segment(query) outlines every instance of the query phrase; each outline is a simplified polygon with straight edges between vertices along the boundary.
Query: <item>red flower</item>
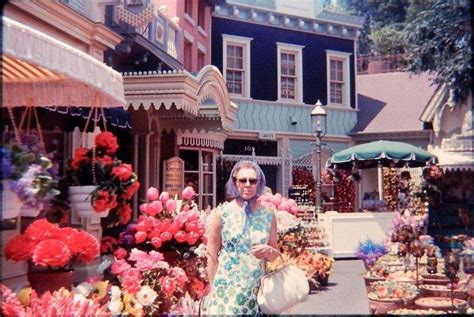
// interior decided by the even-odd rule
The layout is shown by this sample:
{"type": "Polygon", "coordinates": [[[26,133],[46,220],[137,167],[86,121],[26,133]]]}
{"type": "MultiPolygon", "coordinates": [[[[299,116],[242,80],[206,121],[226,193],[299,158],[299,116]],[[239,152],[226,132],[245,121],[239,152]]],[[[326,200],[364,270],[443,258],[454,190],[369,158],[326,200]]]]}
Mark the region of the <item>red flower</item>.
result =
{"type": "Polygon", "coordinates": [[[75,151],[73,159],[71,163],[71,167],[74,169],[76,169],[80,167],[80,166],[83,162],[87,162],[89,161],[89,157],[87,156],[88,152],[88,149],[86,148],[77,148],[75,151]]]}
{"type": "Polygon", "coordinates": [[[122,198],[128,200],[132,198],[133,196],[138,190],[140,186],[140,184],[136,179],[131,185],[127,187],[125,192],[122,194],[122,198]]]}
{"type": "Polygon", "coordinates": [[[115,258],[119,260],[124,259],[126,258],[128,254],[127,250],[126,250],[123,248],[118,248],[114,253],[115,258]]]}
{"type": "Polygon", "coordinates": [[[53,239],[48,239],[42,241],[38,243],[33,252],[32,260],[35,264],[43,266],[64,266],[70,261],[71,257],[71,253],[69,249],[65,243],[61,241],[53,239]]]}
{"type": "Polygon", "coordinates": [[[17,261],[26,261],[30,259],[33,253],[34,247],[36,246],[36,242],[30,239],[25,235],[20,235],[14,237],[6,243],[4,250],[5,257],[10,260],[17,261]]]}
{"type": "Polygon", "coordinates": [[[165,295],[165,296],[169,297],[170,296],[174,293],[175,289],[175,285],[173,279],[167,276],[161,276],[159,282],[160,280],[161,288],[162,290],[165,295]]]}
{"type": "Polygon", "coordinates": [[[113,163],[113,159],[109,155],[105,155],[101,158],[97,158],[97,161],[103,165],[106,166],[112,165],[113,163]]]}
{"type": "Polygon", "coordinates": [[[36,221],[29,225],[27,229],[25,231],[25,235],[31,239],[32,240],[39,241],[41,240],[53,238],[57,233],[58,228],[57,224],[54,224],[49,222],[45,219],[41,219],[36,221]]]}
{"type": "Polygon", "coordinates": [[[120,181],[124,181],[129,180],[133,173],[131,164],[125,164],[123,163],[118,166],[119,167],[114,167],[112,170],[111,174],[114,176],[117,176],[120,181]]]}
{"type": "Polygon", "coordinates": [[[95,143],[97,147],[98,148],[103,149],[108,154],[114,154],[117,150],[119,147],[117,142],[117,138],[110,132],[102,132],[97,135],[95,139],[95,143]]]}
{"type": "Polygon", "coordinates": [[[181,231],[179,231],[174,234],[174,238],[180,243],[182,243],[186,241],[187,237],[186,233],[185,232],[180,230],[181,231]]]}
{"type": "Polygon", "coordinates": [[[93,236],[87,232],[81,231],[76,230],[73,234],[72,238],[71,238],[66,242],[73,255],[77,255],[79,260],[81,260],[85,262],[89,262],[96,258],[99,254],[99,243],[97,239],[93,236]]]}
{"type": "Polygon", "coordinates": [[[132,210],[130,206],[128,204],[124,204],[119,208],[118,213],[120,219],[119,222],[121,224],[126,224],[130,221],[131,217],[132,210]]]}

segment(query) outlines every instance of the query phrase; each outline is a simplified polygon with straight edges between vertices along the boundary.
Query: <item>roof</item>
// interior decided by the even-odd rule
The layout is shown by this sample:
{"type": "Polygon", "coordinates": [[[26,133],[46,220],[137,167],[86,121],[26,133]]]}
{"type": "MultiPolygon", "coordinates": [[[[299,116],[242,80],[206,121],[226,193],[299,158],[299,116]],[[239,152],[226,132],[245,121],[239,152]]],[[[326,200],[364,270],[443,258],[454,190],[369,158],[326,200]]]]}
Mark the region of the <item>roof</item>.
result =
{"type": "Polygon", "coordinates": [[[367,74],[357,76],[358,106],[359,110],[357,119],[358,121],[352,132],[355,133],[375,133],[386,132],[419,131],[423,131],[423,123],[420,119],[421,114],[433,96],[436,89],[436,85],[432,85],[428,74],[415,75],[404,72],[391,72],[389,73],[367,74]]]}

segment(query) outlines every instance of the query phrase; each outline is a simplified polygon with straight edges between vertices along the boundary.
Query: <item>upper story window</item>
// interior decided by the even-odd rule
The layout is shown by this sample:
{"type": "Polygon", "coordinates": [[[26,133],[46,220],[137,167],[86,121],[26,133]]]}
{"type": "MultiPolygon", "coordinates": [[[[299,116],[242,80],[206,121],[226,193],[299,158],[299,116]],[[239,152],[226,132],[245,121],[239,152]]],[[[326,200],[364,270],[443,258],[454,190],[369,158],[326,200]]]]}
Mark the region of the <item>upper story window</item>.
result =
{"type": "Polygon", "coordinates": [[[199,2],[198,9],[198,13],[197,22],[198,26],[202,28],[204,31],[205,27],[205,11],[206,7],[204,1],[200,0],[199,2]]]}
{"type": "Polygon", "coordinates": [[[283,43],[277,43],[278,59],[277,57],[278,69],[278,91],[279,93],[278,100],[302,102],[303,91],[302,90],[302,50],[304,46],[295,45],[283,43]]]}
{"type": "Polygon", "coordinates": [[[326,52],[327,56],[327,63],[328,67],[327,72],[327,79],[328,85],[327,90],[329,105],[344,106],[350,106],[350,82],[349,59],[351,53],[340,52],[327,50],[326,52]]]}
{"type": "Polygon", "coordinates": [[[193,1],[194,0],[185,0],[184,7],[184,11],[188,16],[192,18],[193,1]]]}
{"type": "Polygon", "coordinates": [[[229,93],[235,96],[250,97],[250,44],[251,38],[233,36],[223,34],[223,71],[229,93]]]}

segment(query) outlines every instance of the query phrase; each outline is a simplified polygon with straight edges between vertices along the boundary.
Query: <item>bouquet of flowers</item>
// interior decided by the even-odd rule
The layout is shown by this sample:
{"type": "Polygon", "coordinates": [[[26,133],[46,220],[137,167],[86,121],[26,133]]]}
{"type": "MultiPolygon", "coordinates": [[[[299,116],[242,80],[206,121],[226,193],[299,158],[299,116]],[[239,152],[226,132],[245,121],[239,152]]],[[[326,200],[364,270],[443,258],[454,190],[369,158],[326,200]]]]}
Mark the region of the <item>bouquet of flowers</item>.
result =
{"type": "Polygon", "coordinates": [[[278,245],[280,249],[283,253],[287,253],[290,257],[296,257],[303,252],[303,251],[308,245],[308,239],[305,233],[305,229],[301,223],[296,226],[291,228],[286,231],[282,232],[278,232],[278,245]]]}
{"type": "Polygon", "coordinates": [[[369,299],[373,299],[377,300],[384,299],[392,299],[409,300],[414,298],[418,293],[418,289],[415,285],[408,283],[402,282],[398,282],[391,280],[387,280],[385,281],[376,281],[371,284],[372,292],[368,294],[369,299]]]}
{"type": "Polygon", "coordinates": [[[102,132],[97,135],[95,139],[95,145],[92,149],[82,148],[76,149],[73,158],[67,164],[65,181],[68,186],[76,186],[97,185],[97,187],[91,194],[92,197],[91,202],[93,209],[97,212],[102,212],[110,210],[106,221],[109,226],[113,226],[119,224],[127,224],[131,218],[131,212],[130,201],[140,186],[136,174],[132,171],[132,166],[117,159],[115,155],[119,147],[115,136],[110,132],[102,132]]]}
{"type": "Polygon", "coordinates": [[[374,265],[378,258],[388,253],[388,252],[383,243],[378,243],[368,238],[363,241],[359,241],[356,250],[357,257],[362,260],[367,267],[374,265]]]}
{"type": "Polygon", "coordinates": [[[308,251],[304,251],[302,254],[295,259],[298,266],[306,271],[308,277],[310,278],[312,277],[318,279],[318,277],[323,279],[330,275],[334,263],[334,259],[320,253],[316,253],[308,251]]]}
{"type": "Polygon", "coordinates": [[[292,214],[296,214],[298,210],[298,207],[296,203],[293,199],[289,199],[282,196],[281,194],[277,193],[274,195],[267,193],[260,196],[258,199],[261,204],[271,209],[276,212],[281,211],[287,212],[292,214]]]}
{"type": "Polygon", "coordinates": [[[42,316],[56,316],[60,317],[75,316],[111,316],[105,304],[101,304],[98,299],[87,299],[77,295],[64,289],[61,289],[52,293],[48,292],[39,297],[34,290],[32,292],[30,289],[22,290],[17,295],[4,285],[0,284],[0,297],[2,298],[1,311],[3,316],[23,316],[27,317],[42,316]]]}
{"type": "MultiPolygon", "coordinates": [[[[44,204],[48,204],[53,197],[59,194],[56,169],[47,155],[37,147],[38,141],[35,136],[22,136],[22,144],[18,143],[6,144],[1,147],[2,169],[0,172],[1,180],[7,180],[11,190],[16,193],[19,199],[23,202],[24,206],[40,209],[44,204]]],[[[8,185],[3,182],[2,186],[8,185]]]]}
{"type": "Polygon", "coordinates": [[[35,221],[27,227],[24,233],[10,239],[5,246],[4,253],[7,259],[15,261],[27,261],[31,270],[48,271],[64,271],[71,270],[76,261],[90,262],[96,258],[99,254],[99,243],[95,237],[86,232],[69,227],[60,228],[57,224],[50,223],[45,219],[40,219],[35,221]]]}

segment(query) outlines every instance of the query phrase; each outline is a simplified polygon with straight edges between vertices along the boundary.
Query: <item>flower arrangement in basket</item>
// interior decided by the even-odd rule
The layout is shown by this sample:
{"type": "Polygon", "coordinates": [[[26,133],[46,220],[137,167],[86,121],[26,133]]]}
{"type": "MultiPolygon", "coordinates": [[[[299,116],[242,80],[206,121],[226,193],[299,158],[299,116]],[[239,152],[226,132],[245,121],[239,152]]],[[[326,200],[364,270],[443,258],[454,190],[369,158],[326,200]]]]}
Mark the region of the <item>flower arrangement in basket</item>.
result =
{"type": "MultiPolygon", "coordinates": [[[[71,272],[75,263],[79,261],[85,262],[89,262],[95,259],[99,254],[99,243],[97,239],[89,233],[69,227],[62,228],[55,224],[49,222],[45,219],[40,219],[35,221],[27,227],[24,233],[16,236],[9,240],[5,246],[4,253],[6,259],[14,261],[27,261],[29,268],[28,272],[30,283],[33,283],[32,278],[35,273],[58,273],[71,272]]],[[[44,285],[36,285],[41,289],[36,289],[41,293],[48,286],[44,285]]],[[[68,285],[64,285],[70,287],[70,280],[68,285]]]]}
{"type": "Polygon", "coordinates": [[[94,186],[90,192],[90,204],[98,216],[107,216],[107,225],[112,226],[119,224],[127,224],[131,218],[131,212],[130,201],[138,189],[140,185],[134,172],[131,165],[118,160],[115,155],[119,147],[116,137],[110,132],[100,132],[95,139],[95,146],[89,149],[81,147],[76,149],[73,158],[68,163],[65,180],[68,185],[71,186],[94,186]]]}
{"type": "Polygon", "coordinates": [[[296,264],[301,268],[305,269],[308,277],[312,277],[318,281],[327,280],[327,278],[331,273],[332,268],[334,263],[334,259],[321,253],[317,253],[306,250],[296,258],[296,264]]]}
{"type": "Polygon", "coordinates": [[[402,282],[398,282],[391,280],[386,280],[384,281],[377,281],[372,283],[371,286],[372,292],[369,293],[368,297],[372,300],[393,300],[408,301],[412,300],[416,297],[418,293],[418,289],[415,285],[408,283],[402,282]]]}
{"type": "Polygon", "coordinates": [[[372,266],[376,263],[377,259],[384,255],[388,253],[388,251],[383,243],[378,243],[369,238],[365,239],[367,240],[359,241],[356,250],[357,257],[363,261],[367,269],[372,266]]]}
{"type": "Polygon", "coordinates": [[[56,316],[60,317],[77,316],[95,316],[100,317],[107,316],[111,316],[106,305],[101,303],[96,298],[88,299],[78,296],[74,293],[64,289],[50,293],[49,291],[39,297],[36,292],[25,289],[15,294],[8,288],[0,283],[0,296],[2,299],[1,310],[2,316],[22,316],[26,317],[43,316],[56,316]]]}
{"type": "MultiPolygon", "coordinates": [[[[25,207],[30,207],[37,210],[36,214],[30,216],[37,216],[39,212],[52,198],[60,193],[58,189],[57,172],[51,161],[46,154],[43,154],[44,151],[38,147],[37,139],[34,135],[28,136],[24,135],[21,139],[21,143],[4,144],[1,148],[2,168],[0,173],[2,181],[2,190],[10,190],[15,193],[25,207]]],[[[3,205],[3,199],[2,202],[4,217],[10,213],[7,207],[3,205]]]]}
{"type": "Polygon", "coordinates": [[[196,314],[197,301],[209,292],[209,286],[206,270],[205,244],[206,240],[205,232],[206,228],[205,213],[199,212],[193,201],[195,193],[192,187],[186,187],[181,194],[181,201],[166,192],[159,193],[156,188],[151,187],[147,191],[147,201],[140,205],[141,214],[136,223],[128,224],[125,231],[121,232],[116,247],[114,239],[103,239],[105,252],[114,254],[114,261],[111,267],[111,273],[118,277],[118,281],[112,291],[112,300],[108,308],[115,314],[127,313],[132,314],[196,314]],[[110,251],[115,247],[115,251],[110,251]]]}

